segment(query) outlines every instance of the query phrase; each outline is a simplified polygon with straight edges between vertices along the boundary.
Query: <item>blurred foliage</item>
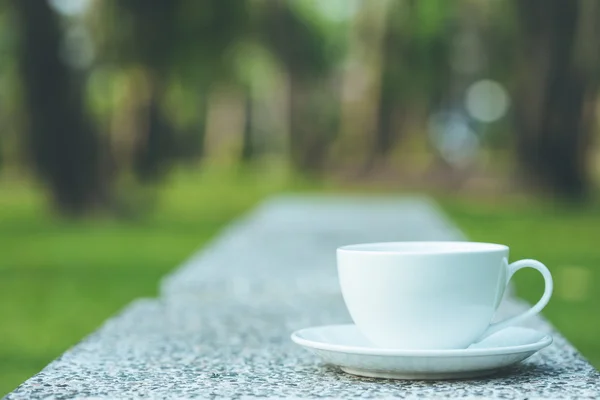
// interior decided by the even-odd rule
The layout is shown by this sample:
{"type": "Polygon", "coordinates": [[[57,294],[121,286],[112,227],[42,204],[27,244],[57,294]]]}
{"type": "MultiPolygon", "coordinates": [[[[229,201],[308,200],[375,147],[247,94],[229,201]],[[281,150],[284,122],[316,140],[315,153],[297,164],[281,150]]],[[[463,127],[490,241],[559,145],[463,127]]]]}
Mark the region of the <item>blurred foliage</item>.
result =
{"type": "MultiPolygon", "coordinates": [[[[12,169],[26,170],[35,164],[59,211],[75,216],[97,211],[121,216],[118,191],[122,176],[132,176],[142,185],[157,183],[177,164],[197,164],[207,159],[232,159],[243,164],[274,156],[287,161],[299,172],[319,177],[344,173],[403,175],[406,170],[427,182],[431,172],[449,174],[462,183],[486,170],[484,157],[503,157],[508,151],[520,173],[513,175],[515,167],[501,163],[496,172],[517,184],[555,196],[584,200],[597,180],[592,165],[597,152],[593,146],[598,58],[591,42],[600,13],[590,0],[490,2],[474,0],[320,1],[312,0],[209,0],[201,2],[158,0],[56,0],[30,3],[11,0],[1,10],[0,27],[2,34],[0,73],[3,134],[0,138],[0,159],[12,169]],[[513,107],[498,120],[481,122],[465,102],[473,83],[486,79],[496,80],[511,97],[513,107]],[[416,153],[425,162],[419,170],[408,160],[416,153]],[[432,120],[441,116],[445,123],[432,129],[432,120]],[[561,65],[537,71],[537,65],[561,65]]],[[[479,108],[491,107],[497,99],[479,94],[479,108]]]]}

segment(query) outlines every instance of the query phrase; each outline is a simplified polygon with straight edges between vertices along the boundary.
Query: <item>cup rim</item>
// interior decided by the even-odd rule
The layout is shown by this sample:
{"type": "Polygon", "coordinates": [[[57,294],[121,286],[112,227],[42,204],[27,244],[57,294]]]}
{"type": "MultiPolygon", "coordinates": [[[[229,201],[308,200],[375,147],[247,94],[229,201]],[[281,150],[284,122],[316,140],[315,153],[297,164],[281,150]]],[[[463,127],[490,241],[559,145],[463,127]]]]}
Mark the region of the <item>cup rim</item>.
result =
{"type": "Polygon", "coordinates": [[[350,253],[373,254],[400,255],[439,255],[462,254],[485,253],[491,253],[501,251],[508,251],[509,247],[505,245],[493,243],[464,241],[398,241],[396,242],[385,242],[365,243],[345,245],[338,248],[336,252],[350,253]]]}

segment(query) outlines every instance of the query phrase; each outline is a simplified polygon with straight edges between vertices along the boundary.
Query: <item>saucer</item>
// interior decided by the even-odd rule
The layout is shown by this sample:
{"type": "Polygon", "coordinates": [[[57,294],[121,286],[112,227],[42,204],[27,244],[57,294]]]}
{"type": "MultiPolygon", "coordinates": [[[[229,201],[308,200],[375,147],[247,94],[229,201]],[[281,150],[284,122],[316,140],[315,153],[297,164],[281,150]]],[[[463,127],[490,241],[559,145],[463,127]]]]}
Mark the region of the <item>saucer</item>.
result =
{"type": "Polygon", "coordinates": [[[465,349],[435,350],[406,350],[375,347],[362,335],[354,324],[315,327],[299,330],[290,335],[293,341],[321,357],[325,363],[340,367],[344,371],[353,375],[378,378],[417,380],[431,380],[469,378],[489,375],[524,360],[553,342],[551,336],[536,330],[518,327],[506,328],[465,349]]]}

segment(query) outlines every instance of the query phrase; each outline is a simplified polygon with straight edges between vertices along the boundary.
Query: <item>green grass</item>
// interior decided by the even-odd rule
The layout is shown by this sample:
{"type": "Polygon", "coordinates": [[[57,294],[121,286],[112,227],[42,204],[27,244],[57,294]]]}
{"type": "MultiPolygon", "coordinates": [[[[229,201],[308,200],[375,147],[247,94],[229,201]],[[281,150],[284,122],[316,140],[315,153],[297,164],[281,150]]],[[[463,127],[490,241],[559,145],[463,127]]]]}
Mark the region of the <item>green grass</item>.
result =
{"type": "Polygon", "coordinates": [[[162,187],[155,213],[132,221],[98,220],[79,222],[67,222],[56,219],[46,209],[39,191],[19,182],[0,182],[0,332],[0,396],[37,372],[69,347],[94,330],[105,320],[135,298],[156,295],[159,279],[181,263],[225,225],[267,195],[281,190],[283,185],[278,177],[262,177],[249,173],[216,173],[198,174],[193,173],[177,175],[170,184],[162,187]]]}
{"type": "MultiPolygon", "coordinates": [[[[491,201],[460,199],[446,199],[441,202],[446,211],[471,240],[502,243],[511,246],[511,260],[534,258],[546,264],[552,272],[555,286],[553,298],[543,312],[553,325],[571,341],[596,368],[600,367],[600,266],[600,205],[597,201],[585,206],[565,205],[525,198],[502,198],[491,201]]],[[[532,303],[539,299],[543,290],[543,280],[537,271],[526,269],[513,276],[518,295],[532,303]]]]}
{"type": "MultiPolygon", "coordinates": [[[[247,172],[209,172],[201,173],[179,173],[159,190],[155,212],[133,220],[98,219],[79,222],[67,222],[57,219],[47,210],[40,191],[20,181],[0,181],[0,357],[0,395],[11,390],[96,328],[105,320],[135,298],[156,295],[158,281],[212,237],[227,223],[268,195],[282,191],[337,190],[329,185],[319,188],[304,182],[290,182],[287,176],[247,172]]],[[[593,289],[599,286],[600,250],[596,242],[600,235],[600,205],[572,208],[519,200],[501,199],[494,202],[445,197],[440,202],[454,221],[474,240],[502,242],[511,245],[513,259],[528,257],[540,259],[550,267],[556,280],[556,293],[545,314],[596,366],[600,365],[600,328],[595,307],[600,304],[600,292],[593,289]]],[[[541,291],[541,279],[535,272],[523,271],[515,279],[519,293],[528,300],[535,301],[541,291]]]]}

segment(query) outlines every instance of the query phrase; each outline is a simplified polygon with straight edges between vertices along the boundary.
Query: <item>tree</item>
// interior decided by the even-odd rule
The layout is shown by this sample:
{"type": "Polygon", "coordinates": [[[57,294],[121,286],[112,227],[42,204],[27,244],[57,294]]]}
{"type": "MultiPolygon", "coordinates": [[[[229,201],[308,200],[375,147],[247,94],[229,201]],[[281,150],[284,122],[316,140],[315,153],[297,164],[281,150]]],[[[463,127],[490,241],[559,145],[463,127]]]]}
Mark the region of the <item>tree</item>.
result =
{"type": "Polygon", "coordinates": [[[149,182],[158,180],[163,174],[172,152],[174,129],[170,120],[166,117],[163,106],[176,41],[176,27],[178,23],[178,13],[181,2],[177,0],[120,0],[112,4],[112,18],[119,23],[108,25],[108,29],[115,29],[109,44],[116,48],[116,58],[123,65],[135,65],[143,78],[136,81],[140,84],[136,114],[138,129],[133,156],[133,170],[140,181],[149,182]]]}
{"type": "Polygon", "coordinates": [[[597,38],[600,9],[599,2],[582,0],[516,0],[515,4],[521,35],[516,88],[514,95],[518,161],[530,180],[545,188],[574,199],[582,199],[589,192],[588,161],[587,147],[594,123],[592,107],[597,91],[598,48],[594,44],[597,38]]]}
{"type": "Polygon", "coordinates": [[[437,111],[445,106],[446,99],[450,85],[449,51],[451,38],[448,21],[456,4],[443,0],[430,0],[424,1],[394,0],[387,5],[381,53],[381,74],[379,94],[376,113],[376,121],[371,150],[366,165],[367,169],[379,160],[385,160],[401,139],[405,125],[406,116],[424,111],[437,111]]]}
{"type": "Polygon", "coordinates": [[[292,2],[281,0],[265,2],[262,36],[263,41],[281,61],[288,75],[289,91],[289,107],[290,157],[292,165],[302,172],[319,173],[324,166],[330,145],[337,131],[339,112],[339,91],[332,82],[330,73],[336,54],[328,48],[323,32],[297,10],[292,2]]]}
{"type": "Polygon", "coordinates": [[[87,113],[82,81],[62,60],[59,52],[62,36],[59,19],[50,7],[47,1],[31,0],[12,0],[10,4],[18,20],[17,26],[20,43],[18,56],[25,99],[28,110],[28,139],[30,152],[37,172],[47,183],[52,193],[55,205],[65,215],[79,215],[95,207],[106,203],[107,187],[102,175],[101,166],[101,143],[97,132],[87,113]]]}
{"type": "Polygon", "coordinates": [[[245,32],[247,23],[247,1],[231,0],[209,0],[198,2],[175,0],[107,0],[103,5],[106,13],[104,28],[110,30],[103,54],[106,62],[115,61],[121,68],[141,71],[144,78],[139,93],[137,117],[138,122],[136,146],[133,157],[133,170],[141,181],[153,182],[161,178],[170,165],[178,158],[191,158],[193,151],[197,157],[203,152],[203,146],[207,108],[207,99],[214,83],[229,79],[232,75],[231,60],[227,57],[231,46],[245,32]],[[184,124],[178,121],[175,109],[192,109],[195,118],[188,118],[184,124]],[[174,86],[180,87],[180,96],[171,102],[171,110],[166,107],[174,86]],[[174,106],[172,102],[181,103],[174,106]]]}
{"type": "Polygon", "coordinates": [[[244,101],[245,105],[245,119],[243,131],[242,146],[240,157],[242,162],[247,163],[253,160],[255,153],[255,145],[253,135],[253,114],[254,102],[252,96],[252,90],[247,88],[244,101]]]}
{"type": "Polygon", "coordinates": [[[398,112],[403,113],[407,100],[407,93],[410,92],[409,85],[406,78],[410,73],[407,60],[407,47],[410,37],[407,27],[406,15],[408,11],[408,2],[399,0],[389,4],[386,11],[386,19],[384,23],[384,32],[382,42],[381,77],[376,115],[376,123],[373,144],[367,163],[367,168],[371,167],[377,160],[386,158],[399,138],[399,132],[396,123],[399,119],[398,112]]]}

